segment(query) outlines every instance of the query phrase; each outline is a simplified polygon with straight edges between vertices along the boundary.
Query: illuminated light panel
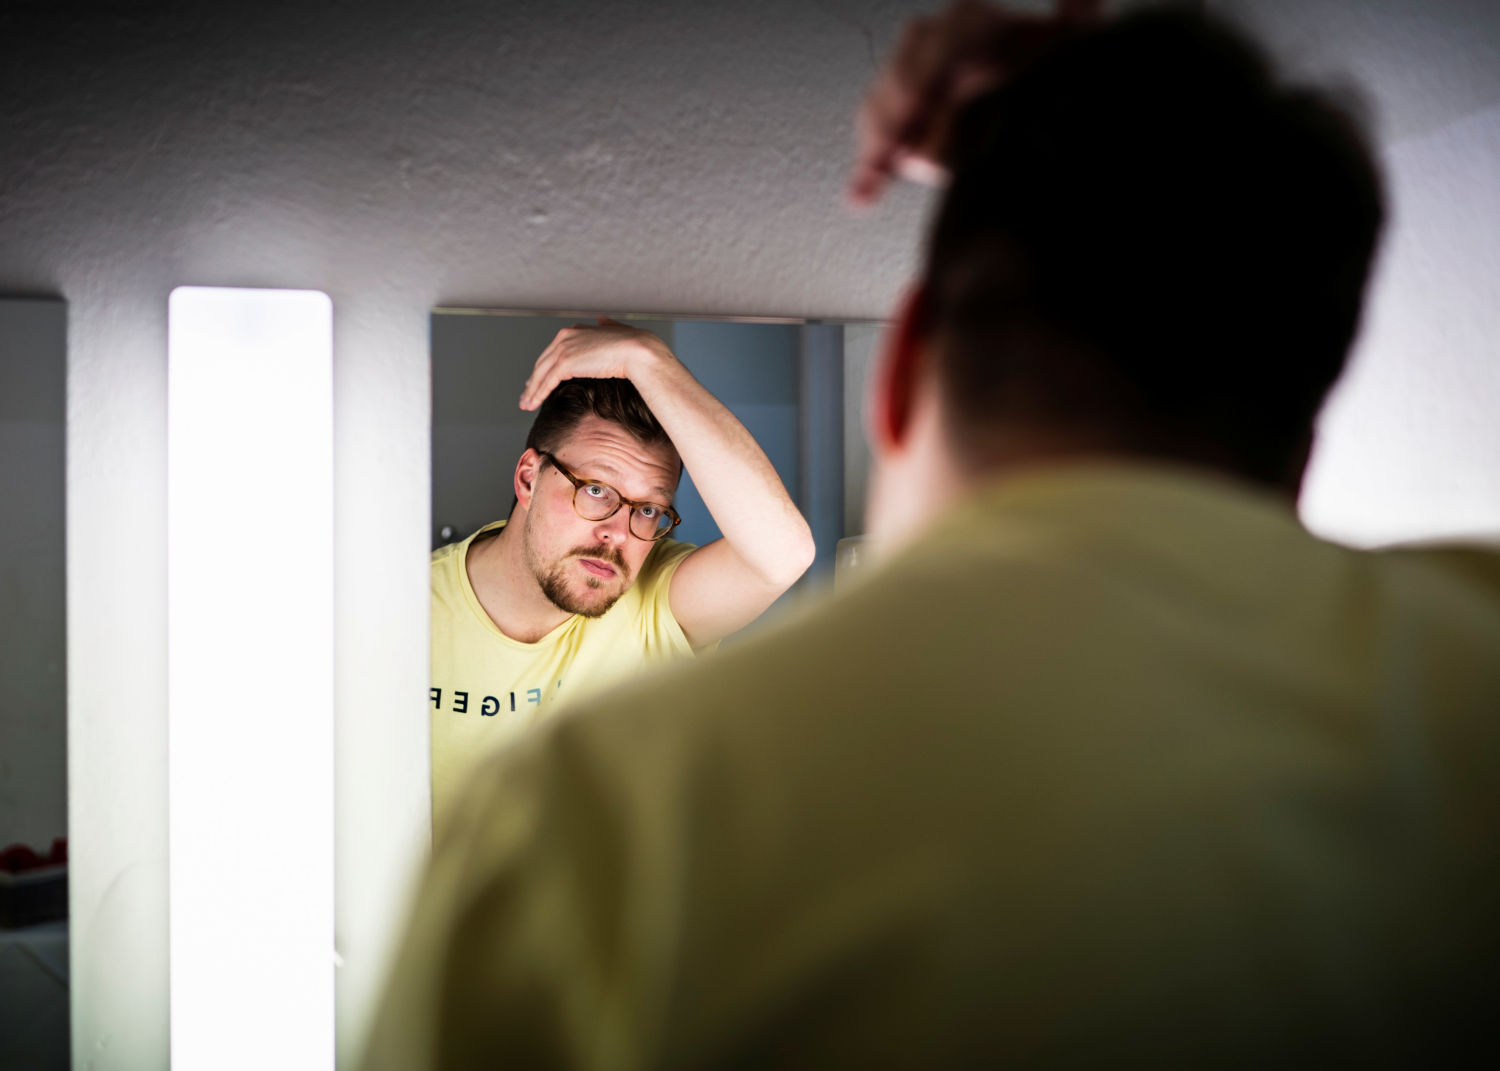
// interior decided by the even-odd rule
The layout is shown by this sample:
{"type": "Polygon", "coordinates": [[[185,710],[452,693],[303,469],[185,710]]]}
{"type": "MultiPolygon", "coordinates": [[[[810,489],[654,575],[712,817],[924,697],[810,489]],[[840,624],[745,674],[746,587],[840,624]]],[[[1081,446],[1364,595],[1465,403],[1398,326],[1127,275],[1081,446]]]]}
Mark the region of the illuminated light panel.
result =
{"type": "Polygon", "coordinates": [[[168,630],[171,1056],[173,1071],[208,1069],[331,1069],[334,1065],[334,905],[332,305],[322,292],[180,287],[169,298],[168,439],[168,630]]]}

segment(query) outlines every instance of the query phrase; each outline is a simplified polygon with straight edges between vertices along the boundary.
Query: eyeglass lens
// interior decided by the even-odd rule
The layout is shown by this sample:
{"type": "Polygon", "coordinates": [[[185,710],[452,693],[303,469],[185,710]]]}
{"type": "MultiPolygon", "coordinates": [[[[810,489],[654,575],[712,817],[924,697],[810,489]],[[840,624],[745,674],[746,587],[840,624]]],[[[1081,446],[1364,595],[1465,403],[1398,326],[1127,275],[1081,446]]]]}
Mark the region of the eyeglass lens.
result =
{"type": "MultiPolygon", "coordinates": [[[[612,515],[623,505],[617,492],[605,485],[594,483],[584,483],[576,489],[574,499],[575,508],[585,520],[604,520],[612,515]]],[[[665,534],[672,526],[671,516],[660,506],[632,507],[629,519],[630,530],[639,538],[646,540],[654,540],[665,534]]]]}

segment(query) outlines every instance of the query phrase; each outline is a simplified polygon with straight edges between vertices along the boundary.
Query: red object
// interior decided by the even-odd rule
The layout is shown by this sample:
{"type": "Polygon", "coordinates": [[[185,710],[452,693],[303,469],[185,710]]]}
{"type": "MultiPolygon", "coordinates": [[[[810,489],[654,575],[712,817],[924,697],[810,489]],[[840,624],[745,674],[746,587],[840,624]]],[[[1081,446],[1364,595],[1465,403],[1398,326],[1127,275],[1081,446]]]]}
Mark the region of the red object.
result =
{"type": "Polygon", "coordinates": [[[66,838],[55,838],[49,853],[43,857],[26,844],[13,844],[0,851],[0,872],[16,874],[52,866],[67,865],[67,843],[66,838]]]}
{"type": "Polygon", "coordinates": [[[14,844],[0,851],[0,930],[23,928],[65,920],[68,915],[68,883],[66,838],[56,838],[45,857],[24,844],[14,844]]]}

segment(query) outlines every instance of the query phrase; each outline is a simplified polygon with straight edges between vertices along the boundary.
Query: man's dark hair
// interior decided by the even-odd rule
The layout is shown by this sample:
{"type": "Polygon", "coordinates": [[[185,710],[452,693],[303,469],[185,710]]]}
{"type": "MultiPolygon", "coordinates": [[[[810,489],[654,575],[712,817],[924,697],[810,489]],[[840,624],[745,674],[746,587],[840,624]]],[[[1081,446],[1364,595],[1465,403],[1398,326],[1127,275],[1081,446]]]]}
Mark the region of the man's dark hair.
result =
{"type": "Polygon", "coordinates": [[[1283,485],[1300,470],[1318,408],[1341,370],[1358,325],[1362,297],[1383,216],[1382,183],[1359,124],[1327,95],[1278,84],[1265,58],[1236,32],[1196,12],[1156,11],[1126,18],[1068,39],[1005,86],[966,107],[953,137],[952,180],[929,243],[921,327],[936,343],[957,446],[980,461],[1007,422],[1104,432],[1123,450],[1214,463],[1259,481],[1283,485]]]}
{"type": "Polygon", "coordinates": [[[670,439],[633,384],[628,379],[612,378],[608,379],[576,378],[562,381],[550,393],[539,408],[528,435],[526,447],[542,451],[555,451],[579,423],[591,415],[619,425],[644,445],[671,445],[670,439]]]}

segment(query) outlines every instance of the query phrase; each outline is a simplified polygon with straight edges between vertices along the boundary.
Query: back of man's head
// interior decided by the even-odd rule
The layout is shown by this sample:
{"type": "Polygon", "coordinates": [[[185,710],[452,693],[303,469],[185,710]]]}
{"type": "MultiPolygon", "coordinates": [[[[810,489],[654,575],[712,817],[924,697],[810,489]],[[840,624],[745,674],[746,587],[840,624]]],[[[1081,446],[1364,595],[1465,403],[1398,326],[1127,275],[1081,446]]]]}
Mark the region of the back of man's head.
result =
{"type": "Polygon", "coordinates": [[[1362,133],[1345,111],[1323,95],[1278,84],[1263,57],[1234,32],[1190,12],[1155,12],[1129,17],[1072,39],[966,110],[954,135],[953,177],[931,239],[924,279],[923,329],[936,344],[957,451],[980,466],[1008,425],[1077,432],[1122,450],[1208,463],[1269,484],[1295,482],[1321,401],[1340,372],[1358,324],[1363,292],[1383,215],[1382,184],[1362,133]]]}
{"type": "Polygon", "coordinates": [[[619,378],[604,379],[577,378],[561,381],[541,404],[528,435],[526,447],[542,451],[556,451],[582,420],[591,415],[620,426],[641,443],[650,446],[671,444],[668,436],[631,381],[619,378]]]}

